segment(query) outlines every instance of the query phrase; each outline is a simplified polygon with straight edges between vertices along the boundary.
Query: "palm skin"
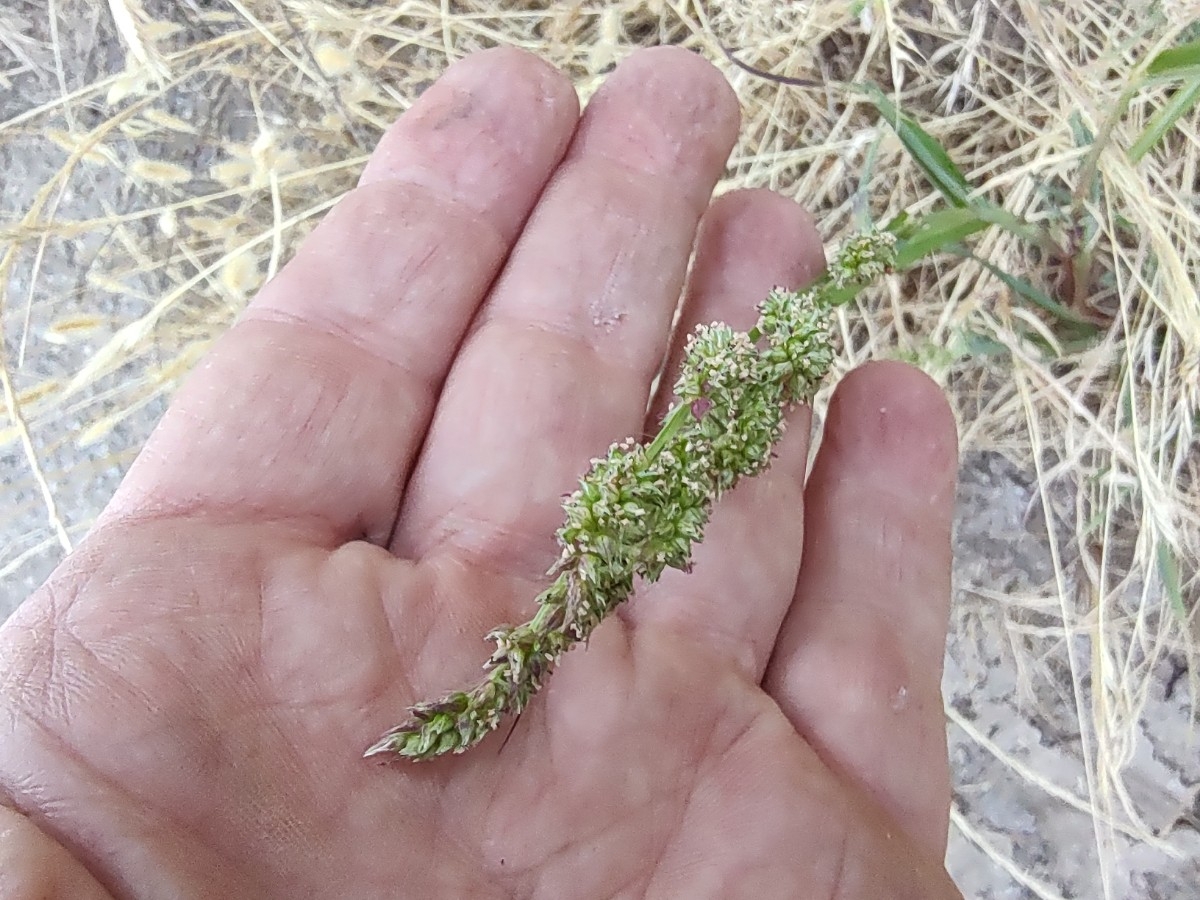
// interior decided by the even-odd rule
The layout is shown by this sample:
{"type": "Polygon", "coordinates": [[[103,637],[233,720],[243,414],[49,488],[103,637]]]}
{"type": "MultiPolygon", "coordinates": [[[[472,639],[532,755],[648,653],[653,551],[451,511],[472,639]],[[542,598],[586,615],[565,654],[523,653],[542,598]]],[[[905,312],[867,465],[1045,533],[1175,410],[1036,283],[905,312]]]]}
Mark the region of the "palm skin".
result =
{"type": "Polygon", "coordinates": [[[955,454],[953,424],[938,391],[916,371],[885,363],[848,376],[833,402],[815,469],[806,483],[807,415],[798,413],[772,469],[723,498],[691,574],[673,573],[641,591],[564,662],[515,727],[461,756],[420,764],[363,760],[359,754],[416,701],[471,682],[488,650],[480,637],[495,624],[525,617],[552,561],[561,494],[611,440],[652,429],[667,397],[644,416],[648,388],[663,355],[678,356],[669,323],[699,219],[704,215],[684,323],[719,318],[744,328],[769,285],[810,279],[822,262],[812,225],[789,201],[761,191],[708,200],[737,128],[736,109],[718,73],[682,50],[640,52],[619,68],[580,120],[564,78],[526,55],[501,49],[457,65],[386,136],[357,190],[340,204],[187,384],[88,541],[0,631],[0,789],[31,880],[77,896],[162,897],[958,897],[942,868],[949,790],[937,679],[948,595],[948,540],[955,454]]]}

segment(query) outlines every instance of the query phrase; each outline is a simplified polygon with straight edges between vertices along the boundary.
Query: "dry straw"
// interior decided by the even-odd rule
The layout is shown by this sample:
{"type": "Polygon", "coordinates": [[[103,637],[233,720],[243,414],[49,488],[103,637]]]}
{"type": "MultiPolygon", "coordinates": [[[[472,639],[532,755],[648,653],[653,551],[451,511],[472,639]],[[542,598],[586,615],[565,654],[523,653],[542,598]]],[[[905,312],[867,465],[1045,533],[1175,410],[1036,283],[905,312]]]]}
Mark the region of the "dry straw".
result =
{"type": "Polygon", "coordinates": [[[1048,582],[1002,598],[1017,669],[1032,681],[1059,679],[1078,715],[1087,779],[1075,801],[1095,814],[1098,849],[1111,853],[1115,831],[1151,839],[1123,778],[1145,706],[1169,654],[1195,663],[1197,573],[1200,569],[1197,430],[1200,405],[1200,205],[1200,140],[1196,112],[1187,110],[1148,148],[1137,144],[1160,109],[1186,99],[1167,82],[1127,91],[1146,59],[1189,38],[1197,4],[1104,2],[813,0],[490,2],[235,0],[224,2],[17,0],[0,8],[0,150],[6,186],[0,204],[0,305],[4,326],[3,503],[17,521],[0,558],[0,574],[17,579],[72,543],[86,528],[96,474],[130,458],[137,436],[126,422],[157,409],[183,374],[322,214],[352,185],[375,138],[452,59],[497,42],[529,48],[569,71],[585,97],[633,46],[669,42],[691,47],[725,68],[742,101],[745,127],[723,188],[765,184],[797,198],[816,213],[830,242],[904,212],[919,217],[946,205],[871,98],[845,86],[872,83],[949,152],[979,196],[1061,239],[1063,253],[998,227],[973,235],[968,256],[949,247],[848,307],[840,319],[841,367],[887,355],[914,360],[946,385],[959,411],[964,452],[996,451],[1032,474],[1053,566],[1048,582]],[[761,78],[729,62],[727,49],[742,63],[798,83],[761,78]]]}

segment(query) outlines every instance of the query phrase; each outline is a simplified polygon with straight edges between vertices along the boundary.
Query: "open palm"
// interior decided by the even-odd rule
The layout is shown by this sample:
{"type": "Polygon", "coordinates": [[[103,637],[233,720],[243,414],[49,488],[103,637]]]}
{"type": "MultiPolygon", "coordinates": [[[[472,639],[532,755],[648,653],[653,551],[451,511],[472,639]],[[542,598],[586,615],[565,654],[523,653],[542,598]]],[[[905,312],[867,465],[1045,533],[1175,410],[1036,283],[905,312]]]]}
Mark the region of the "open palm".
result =
{"type": "Polygon", "coordinates": [[[797,206],[766,191],[709,199],[738,130],[736,103],[717,71],[685,51],[662,49],[636,54],[616,71],[580,118],[571,84],[539,60],[508,49],[478,54],[450,69],[385,137],[363,176],[186,385],[88,541],[0,631],[0,799],[19,814],[7,834],[27,850],[15,864],[68,896],[175,897],[957,897],[942,868],[949,794],[938,680],[946,614],[955,448],[953,424],[939,392],[919,373],[894,363],[873,365],[848,376],[835,397],[814,471],[805,485],[808,418],[798,414],[771,469],[721,500],[691,575],[673,572],[639,594],[565,661],[516,726],[458,758],[381,765],[359,755],[414,702],[475,680],[492,626],[525,618],[554,558],[562,495],[611,440],[652,430],[665,398],[646,408],[655,374],[693,322],[719,319],[744,328],[770,285],[804,283],[823,265],[818,237],[797,206]],[[703,215],[683,319],[672,337],[672,316],[703,215]]]}

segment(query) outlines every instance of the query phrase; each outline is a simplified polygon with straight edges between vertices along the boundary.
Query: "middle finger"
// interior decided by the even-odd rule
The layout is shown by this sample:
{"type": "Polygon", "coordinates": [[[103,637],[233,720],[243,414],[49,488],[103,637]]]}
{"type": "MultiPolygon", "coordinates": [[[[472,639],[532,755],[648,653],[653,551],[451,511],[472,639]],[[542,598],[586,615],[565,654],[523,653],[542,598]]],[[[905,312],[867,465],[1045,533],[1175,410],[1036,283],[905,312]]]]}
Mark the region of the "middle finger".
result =
{"type": "Polygon", "coordinates": [[[737,135],[737,101],[719,72],[694,54],[672,47],[635,53],[615,71],[587,108],[568,154],[550,183],[453,365],[403,504],[392,548],[401,555],[420,559],[445,548],[491,570],[532,578],[541,576],[556,556],[555,530],[561,523],[563,493],[570,491],[589,461],[615,440],[640,433],[652,377],[662,361],[697,225],[737,135]]]}

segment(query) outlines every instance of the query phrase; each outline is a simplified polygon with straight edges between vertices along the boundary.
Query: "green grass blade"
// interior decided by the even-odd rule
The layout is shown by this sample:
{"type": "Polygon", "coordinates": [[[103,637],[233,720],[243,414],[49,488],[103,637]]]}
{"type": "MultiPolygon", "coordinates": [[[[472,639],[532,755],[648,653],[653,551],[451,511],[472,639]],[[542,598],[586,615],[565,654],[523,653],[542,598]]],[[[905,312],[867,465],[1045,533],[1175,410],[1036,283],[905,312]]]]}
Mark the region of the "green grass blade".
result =
{"type": "Polygon", "coordinates": [[[970,197],[974,188],[940,143],[919,126],[915,120],[905,114],[874,85],[859,86],[859,90],[874,105],[884,119],[893,127],[905,148],[930,181],[952,206],[959,208],[971,207],[986,224],[995,225],[1023,239],[1048,249],[1053,243],[1043,230],[1035,227],[986,199],[970,197]]]}
{"type": "Polygon", "coordinates": [[[987,200],[976,200],[972,207],[976,215],[987,224],[996,226],[1034,245],[1051,252],[1057,251],[1057,246],[1050,234],[1044,229],[1032,224],[1003,208],[987,200]]]}
{"type": "Polygon", "coordinates": [[[960,334],[962,358],[976,359],[987,357],[1006,357],[1011,355],[1011,349],[995,339],[968,328],[960,334]]]}
{"type": "Polygon", "coordinates": [[[1200,68],[1200,41],[1196,41],[1162,51],[1151,60],[1145,71],[1146,76],[1150,78],[1159,78],[1182,77],[1187,75],[1200,68]]]}
{"type": "Polygon", "coordinates": [[[870,227],[871,221],[870,210],[871,185],[874,175],[883,134],[881,130],[870,143],[867,148],[852,201],[852,208],[859,227],[864,230],[870,227]]]}
{"type": "Polygon", "coordinates": [[[1156,559],[1159,576],[1162,582],[1164,591],[1171,606],[1182,621],[1187,622],[1189,614],[1183,598],[1180,573],[1177,559],[1171,549],[1165,541],[1160,540],[1157,544],[1156,551],[1156,559]]]}
{"type": "Polygon", "coordinates": [[[1182,86],[1175,92],[1164,106],[1156,112],[1138,139],[1128,152],[1128,157],[1131,163],[1136,164],[1172,129],[1177,121],[1191,110],[1200,99],[1200,73],[1188,83],[1182,86]]]}
{"type": "Polygon", "coordinates": [[[1042,291],[1025,279],[1012,275],[989,261],[977,256],[964,247],[960,251],[962,255],[973,260],[993,274],[1015,293],[1022,298],[1060,320],[1071,324],[1078,330],[1083,332],[1082,337],[1091,337],[1098,333],[1099,329],[1095,324],[1080,316],[1042,291]]]}
{"type": "Polygon", "coordinates": [[[954,206],[965,207],[970,203],[971,185],[943,147],[911,118],[902,112],[873,84],[858,88],[892,127],[908,152],[937,190],[954,206]]]}
{"type": "Polygon", "coordinates": [[[993,223],[977,209],[969,207],[952,207],[927,214],[917,219],[904,218],[887,226],[897,235],[897,269],[903,270],[911,267],[928,255],[953,248],[965,238],[986,228],[993,223]]]}

